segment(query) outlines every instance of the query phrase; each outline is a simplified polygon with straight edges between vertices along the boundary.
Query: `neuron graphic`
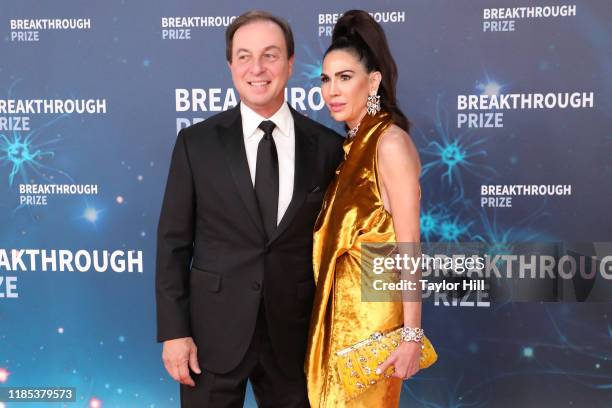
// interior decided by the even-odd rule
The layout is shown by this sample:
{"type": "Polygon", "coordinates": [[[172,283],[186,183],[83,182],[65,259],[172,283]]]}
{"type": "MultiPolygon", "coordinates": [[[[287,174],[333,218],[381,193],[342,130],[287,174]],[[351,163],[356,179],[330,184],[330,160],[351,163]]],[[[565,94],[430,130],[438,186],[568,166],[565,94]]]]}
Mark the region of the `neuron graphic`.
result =
{"type": "MultiPolygon", "coordinates": [[[[485,408],[491,406],[488,401],[483,401],[483,393],[471,396],[478,399],[469,401],[460,394],[460,386],[464,376],[459,376],[453,387],[448,384],[449,378],[445,377],[441,377],[433,379],[436,384],[436,389],[439,394],[444,394],[444,403],[435,402],[431,400],[427,400],[416,393],[410,383],[404,381],[402,394],[408,395],[411,401],[417,402],[419,407],[436,408],[485,408]]],[[[419,375],[414,380],[426,381],[429,379],[419,375]]]]}
{"type": "MultiPolygon", "coordinates": [[[[62,139],[59,133],[53,137],[47,136],[47,130],[58,121],[70,115],[62,114],[49,120],[36,128],[26,133],[15,130],[5,134],[0,134],[0,167],[9,166],[8,185],[12,187],[17,176],[24,183],[29,183],[33,176],[51,182],[58,175],[63,177],[72,182],[72,176],[59,169],[45,164],[44,159],[54,157],[58,144],[62,139]]],[[[20,80],[16,80],[9,88],[8,98],[12,99],[13,89],[20,80]]],[[[15,210],[23,207],[19,206],[15,210]]]]}
{"type": "MultiPolygon", "coordinates": [[[[324,48],[319,38],[319,50],[315,51],[307,46],[303,46],[303,52],[300,61],[296,61],[296,78],[298,78],[300,86],[307,90],[321,86],[322,59],[324,52],[324,48]]],[[[308,115],[313,119],[318,120],[321,111],[326,111],[325,107],[320,111],[313,111],[308,115]]],[[[325,123],[326,125],[333,126],[333,123],[325,123]]],[[[327,119],[324,114],[321,119],[327,119]]]]}
{"type": "Polygon", "coordinates": [[[308,46],[304,46],[305,62],[299,62],[297,63],[300,79],[304,80],[304,85],[311,86],[320,86],[320,78],[322,70],[322,61],[323,51],[320,50],[318,57],[308,46]]]}
{"type": "Polygon", "coordinates": [[[480,178],[489,178],[497,173],[493,167],[479,163],[479,158],[486,157],[488,152],[480,146],[485,143],[487,137],[475,137],[473,133],[468,130],[462,130],[456,131],[451,128],[448,112],[441,105],[441,98],[439,95],[436,102],[436,111],[434,123],[435,135],[430,138],[422,130],[417,130],[425,142],[425,147],[419,150],[425,163],[422,167],[422,177],[426,177],[430,173],[441,171],[440,180],[446,185],[450,187],[454,185],[458,188],[459,195],[458,199],[463,198],[465,193],[464,188],[463,173],[468,172],[480,178]]]}
{"type": "MultiPolygon", "coordinates": [[[[550,381],[557,382],[562,386],[562,381],[577,384],[593,392],[600,392],[602,402],[612,388],[612,373],[607,367],[612,355],[607,346],[612,340],[612,332],[609,321],[598,324],[584,320],[584,312],[568,304],[544,304],[545,318],[537,323],[545,327],[545,332],[552,335],[553,339],[523,338],[508,338],[507,336],[481,337],[476,341],[489,345],[488,350],[495,353],[500,351],[514,353],[519,361],[519,368],[512,368],[512,363],[503,369],[499,367],[483,376],[481,381],[471,384],[462,384],[464,375],[460,373],[453,379],[447,376],[431,377],[419,375],[413,379],[426,386],[428,382],[434,382],[438,401],[427,400],[418,391],[420,387],[413,387],[409,382],[404,384],[403,394],[425,407],[449,407],[458,408],[495,406],[494,394],[489,391],[499,384],[503,384],[514,379],[550,377],[550,381]],[[601,328],[607,324],[607,331],[601,328]]],[[[461,367],[467,364],[464,354],[449,350],[444,353],[446,364],[451,364],[454,358],[458,358],[457,364],[461,367]]],[[[508,316],[521,316],[525,310],[513,310],[508,316]]],[[[478,347],[474,347],[471,353],[479,353],[478,347]]],[[[605,313],[604,318],[610,319],[605,313]]]]}
{"type": "MultiPolygon", "coordinates": [[[[71,179],[67,174],[60,170],[46,165],[42,162],[45,157],[54,157],[55,153],[50,148],[58,143],[62,139],[58,136],[53,138],[44,138],[46,130],[52,125],[64,117],[69,116],[66,114],[62,114],[44,123],[35,130],[30,131],[25,135],[18,131],[13,131],[9,134],[0,134],[0,166],[8,165],[12,167],[8,177],[9,185],[12,187],[15,178],[18,174],[24,183],[27,183],[31,172],[42,178],[48,180],[49,175],[56,174],[60,174],[71,179]]],[[[8,98],[12,99],[13,90],[19,81],[19,79],[9,86],[8,94],[8,98]]]]}
{"type": "Polygon", "coordinates": [[[19,175],[25,184],[29,178],[29,173],[33,172],[41,178],[48,179],[43,173],[44,171],[65,174],[60,170],[55,169],[42,163],[42,160],[46,157],[52,157],[56,154],[50,150],[44,149],[58,142],[60,139],[56,138],[37,143],[35,137],[37,132],[31,132],[25,135],[21,135],[18,131],[13,131],[11,135],[0,134],[0,165],[4,166],[8,165],[12,167],[8,177],[9,186],[12,187],[16,175],[19,175]]]}
{"type": "Polygon", "coordinates": [[[421,211],[420,224],[421,234],[423,241],[428,242],[436,241],[445,242],[450,242],[473,241],[473,237],[470,229],[474,222],[473,220],[466,219],[462,213],[462,210],[455,210],[458,200],[454,200],[448,205],[439,203],[434,205],[430,204],[424,206],[421,211]]]}
{"type": "Polygon", "coordinates": [[[421,235],[426,242],[430,242],[433,237],[439,234],[440,225],[445,216],[444,209],[439,205],[429,207],[423,211],[421,211],[420,220],[420,227],[421,235]]]}
{"type": "Polygon", "coordinates": [[[550,238],[543,232],[533,229],[533,225],[542,218],[552,215],[545,210],[547,200],[543,200],[539,208],[528,216],[518,221],[514,221],[512,225],[502,225],[498,221],[498,215],[497,208],[492,209],[491,217],[483,207],[479,215],[480,219],[481,233],[474,236],[474,240],[487,244],[491,253],[509,253],[505,251],[512,251],[513,244],[517,243],[534,242],[541,240],[550,238]]]}
{"type": "MultiPolygon", "coordinates": [[[[462,397],[480,397],[485,390],[489,389],[496,383],[501,383],[511,378],[540,377],[551,377],[558,381],[567,381],[582,386],[595,392],[602,391],[602,402],[612,388],[612,373],[607,366],[612,356],[609,347],[612,337],[609,321],[605,323],[608,327],[608,332],[602,329],[602,324],[595,324],[591,321],[584,321],[584,312],[574,304],[554,304],[542,303],[545,318],[537,323],[545,328],[544,332],[553,334],[553,339],[513,339],[506,337],[483,337],[478,340],[484,343],[489,343],[494,350],[513,350],[522,361],[529,364],[522,364],[524,368],[499,371],[494,375],[488,376],[482,381],[462,391],[462,397]]],[[[524,314],[524,310],[515,311],[507,316],[524,314]]],[[[603,318],[610,319],[605,313],[603,318]]],[[[598,309],[605,310],[605,306],[598,309]]]]}

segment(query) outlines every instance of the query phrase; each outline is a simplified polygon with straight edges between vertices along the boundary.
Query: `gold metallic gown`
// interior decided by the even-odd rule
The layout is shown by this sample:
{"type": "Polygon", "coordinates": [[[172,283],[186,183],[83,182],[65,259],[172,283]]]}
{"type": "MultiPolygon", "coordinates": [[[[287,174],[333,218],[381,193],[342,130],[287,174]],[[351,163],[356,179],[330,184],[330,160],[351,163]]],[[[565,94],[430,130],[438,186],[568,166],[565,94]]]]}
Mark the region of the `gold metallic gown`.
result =
{"type": "Polygon", "coordinates": [[[355,137],[344,142],[345,159],[336,172],[336,176],[328,188],[322,209],[315,226],[313,256],[315,279],[317,285],[305,365],[310,403],[313,408],[359,407],[376,408],[398,407],[402,382],[394,378],[382,380],[354,399],[347,402],[335,368],[335,352],[366,338],[376,331],[387,331],[403,324],[402,302],[361,302],[361,244],[368,242],[395,242],[395,236],[391,215],[385,210],[378,185],[377,166],[377,143],[384,132],[392,123],[391,116],[385,110],[372,117],[366,114],[355,137]]]}

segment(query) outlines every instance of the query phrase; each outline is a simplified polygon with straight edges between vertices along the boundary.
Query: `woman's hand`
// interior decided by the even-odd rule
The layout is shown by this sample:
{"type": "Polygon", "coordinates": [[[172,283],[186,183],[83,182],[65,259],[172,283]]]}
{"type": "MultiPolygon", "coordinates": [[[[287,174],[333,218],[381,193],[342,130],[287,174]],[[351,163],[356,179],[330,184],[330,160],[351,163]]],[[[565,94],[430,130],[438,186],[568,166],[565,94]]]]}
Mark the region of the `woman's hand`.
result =
{"type": "Polygon", "coordinates": [[[378,374],[385,373],[389,367],[393,366],[394,370],[392,377],[403,379],[408,379],[419,371],[420,367],[421,347],[421,342],[410,341],[408,342],[401,342],[395,351],[377,368],[376,373],[378,374]]]}

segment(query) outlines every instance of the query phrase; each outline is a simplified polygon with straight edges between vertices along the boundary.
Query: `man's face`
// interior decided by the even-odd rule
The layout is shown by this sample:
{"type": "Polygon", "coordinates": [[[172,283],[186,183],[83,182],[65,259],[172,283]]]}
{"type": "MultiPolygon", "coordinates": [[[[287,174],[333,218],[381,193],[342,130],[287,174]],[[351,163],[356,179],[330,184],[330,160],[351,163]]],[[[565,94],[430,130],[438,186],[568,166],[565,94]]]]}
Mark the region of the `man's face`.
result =
{"type": "Polygon", "coordinates": [[[254,21],[241,27],[234,33],[232,51],[232,59],[229,65],[232,75],[233,82],[240,96],[241,101],[263,117],[270,117],[279,109],[284,100],[284,89],[292,72],[294,58],[287,55],[287,48],[282,30],[279,26],[270,21],[254,21]]]}

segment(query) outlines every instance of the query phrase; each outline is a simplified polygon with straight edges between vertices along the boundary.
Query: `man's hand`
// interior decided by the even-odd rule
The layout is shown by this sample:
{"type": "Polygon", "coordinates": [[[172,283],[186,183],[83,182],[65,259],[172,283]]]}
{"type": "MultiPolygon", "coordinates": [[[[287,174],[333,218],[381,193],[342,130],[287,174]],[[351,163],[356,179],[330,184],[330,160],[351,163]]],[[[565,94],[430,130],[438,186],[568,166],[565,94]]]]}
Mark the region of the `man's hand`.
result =
{"type": "Polygon", "coordinates": [[[172,378],[180,383],[194,387],[195,383],[191,377],[189,372],[189,368],[197,374],[201,374],[197,358],[197,348],[191,336],[164,341],[163,345],[162,360],[167,371],[172,378]]]}

